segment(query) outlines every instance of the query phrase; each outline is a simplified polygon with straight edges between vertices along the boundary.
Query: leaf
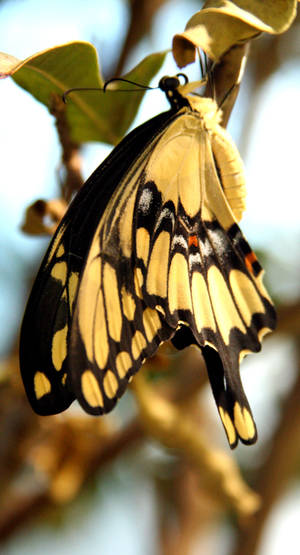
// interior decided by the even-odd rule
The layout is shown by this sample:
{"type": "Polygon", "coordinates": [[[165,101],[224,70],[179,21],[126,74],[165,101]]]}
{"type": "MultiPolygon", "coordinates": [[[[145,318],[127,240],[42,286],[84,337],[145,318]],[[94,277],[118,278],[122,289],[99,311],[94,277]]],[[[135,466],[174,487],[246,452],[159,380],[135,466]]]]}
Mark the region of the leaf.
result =
{"type": "Polygon", "coordinates": [[[11,72],[20,62],[18,59],[11,55],[4,53],[0,52],[0,79],[7,77],[11,72]]]}
{"type": "Polygon", "coordinates": [[[173,41],[173,55],[178,66],[182,67],[195,61],[196,48],[200,47],[212,60],[217,61],[233,46],[250,40],[262,32],[277,34],[284,32],[290,27],[296,15],[297,0],[263,0],[238,0],[234,3],[228,0],[208,0],[201,11],[197,12],[188,22],[183,33],[175,35],[173,41]]]}
{"type": "MultiPolygon", "coordinates": [[[[0,54],[0,77],[11,76],[15,82],[31,94],[51,111],[56,98],[71,88],[78,87],[88,87],[103,88],[103,81],[99,69],[97,53],[92,44],[85,42],[71,42],[38,53],[22,61],[6,54],[0,54]]],[[[71,139],[76,142],[98,141],[116,144],[122,137],[132,122],[145,91],[134,93],[114,93],[97,91],[95,92],[73,92],[68,99],[66,106],[66,113],[71,139]]],[[[139,83],[147,84],[154,76],[161,67],[166,53],[162,52],[147,57],[134,69],[127,74],[128,78],[135,80],[139,83]]],[[[117,84],[115,88],[124,88],[123,84],[117,84]]]]}

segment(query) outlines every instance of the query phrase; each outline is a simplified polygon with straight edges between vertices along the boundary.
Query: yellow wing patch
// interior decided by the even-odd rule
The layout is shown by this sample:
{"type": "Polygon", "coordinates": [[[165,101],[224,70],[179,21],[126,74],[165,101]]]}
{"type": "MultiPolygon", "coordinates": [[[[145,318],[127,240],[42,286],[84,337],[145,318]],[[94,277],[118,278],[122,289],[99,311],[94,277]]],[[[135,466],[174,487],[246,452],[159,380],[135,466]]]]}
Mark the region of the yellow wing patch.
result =
{"type": "Polygon", "coordinates": [[[239,435],[243,440],[248,442],[252,440],[256,435],[256,431],[252,416],[247,409],[240,406],[237,401],[234,406],[234,423],[239,435]]]}
{"type": "Polygon", "coordinates": [[[52,344],[52,358],[53,364],[56,370],[61,370],[64,361],[67,355],[67,340],[68,328],[66,324],[65,327],[55,333],[53,337],[52,344]]]}
{"type": "Polygon", "coordinates": [[[78,286],[79,280],[79,276],[78,272],[72,272],[68,280],[68,288],[69,300],[70,310],[72,314],[73,305],[78,286]]]}
{"type": "Polygon", "coordinates": [[[66,283],[67,275],[67,265],[65,261],[60,261],[62,262],[57,262],[53,267],[51,272],[51,276],[55,279],[61,281],[62,285],[66,283]]]}
{"type": "Polygon", "coordinates": [[[229,344],[229,338],[231,330],[235,327],[239,329],[244,333],[247,332],[238,312],[224,278],[219,269],[215,266],[211,266],[208,272],[208,283],[210,296],[214,312],[219,329],[225,344],[229,344]],[[226,306],[226,312],[224,309],[226,306]]]}
{"type": "Polygon", "coordinates": [[[103,407],[103,396],[99,387],[98,381],[91,370],[85,370],[81,377],[81,386],[83,395],[87,403],[92,407],[103,407]]]}
{"type": "Polygon", "coordinates": [[[108,320],[108,325],[109,333],[113,340],[119,342],[121,337],[122,323],[122,315],[119,296],[119,291],[118,286],[117,275],[115,270],[110,264],[106,263],[104,266],[104,293],[106,310],[111,316],[108,320]]]}
{"type": "Polygon", "coordinates": [[[45,395],[51,392],[51,384],[49,380],[45,374],[43,372],[37,371],[34,376],[34,387],[35,395],[38,400],[42,398],[45,395]]]}
{"type": "Polygon", "coordinates": [[[227,435],[228,439],[230,445],[233,446],[236,444],[237,439],[237,435],[232,421],[227,411],[224,410],[223,407],[219,406],[219,413],[227,435]]]}
{"type": "Polygon", "coordinates": [[[212,308],[211,301],[209,296],[206,282],[202,274],[196,271],[192,274],[192,289],[193,311],[195,317],[195,321],[198,332],[200,333],[203,328],[208,328],[216,332],[216,325],[212,308]]]}
{"type": "Polygon", "coordinates": [[[136,303],[132,295],[125,290],[127,289],[123,286],[121,290],[122,305],[122,309],[123,313],[128,320],[132,321],[134,318],[136,307],[136,303]]]}
{"type": "Polygon", "coordinates": [[[106,394],[108,398],[112,398],[115,397],[118,387],[118,381],[116,377],[112,371],[111,370],[107,370],[104,377],[103,382],[103,386],[106,394]]]}
{"type": "Polygon", "coordinates": [[[179,309],[189,309],[192,313],[192,305],[190,285],[188,264],[185,256],[180,253],[176,253],[172,259],[169,272],[168,283],[168,289],[169,309],[172,314],[179,309]]]}
{"type": "Polygon", "coordinates": [[[234,298],[244,321],[247,326],[250,325],[252,318],[255,313],[264,313],[264,306],[260,297],[252,281],[242,272],[238,270],[231,270],[229,277],[230,284],[234,298]]]}
{"type": "Polygon", "coordinates": [[[65,253],[65,249],[63,244],[60,244],[58,250],[57,248],[56,257],[62,257],[65,253]]]}
{"type": "Polygon", "coordinates": [[[137,257],[142,259],[145,265],[147,264],[149,252],[150,240],[150,235],[148,231],[143,227],[139,228],[138,229],[136,235],[136,247],[137,257]]]}
{"type": "Polygon", "coordinates": [[[117,356],[115,361],[116,367],[118,374],[121,379],[125,377],[130,369],[132,365],[132,360],[128,352],[126,351],[121,351],[117,356]]]}
{"type": "Polygon", "coordinates": [[[138,359],[141,353],[145,348],[147,344],[144,336],[141,331],[137,330],[133,336],[132,338],[131,347],[132,355],[134,359],[138,359]]]}
{"type": "Polygon", "coordinates": [[[94,345],[94,354],[96,362],[100,369],[102,369],[106,366],[108,358],[109,350],[108,336],[105,317],[105,312],[103,296],[101,290],[99,290],[95,308],[95,316],[93,329],[93,333],[91,333],[93,345],[94,345]]]}
{"type": "Polygon", "coordinates": [[[140,268],[135,268],[134,272],[134,276],[133,281],[134,279],[135,292],[136,296],[142,299],[143,298],[142,289],[144,279],[142,271],[140,268]]]}
{"type": "Polygon", "coordinates": [[[150,344],[152,342],[159,329],[161,328],[161,322],[157,311],[150,308],[146,308],[143,313],[143,324],[147,340],[150,344]]]}
{"type": "MultiPolygon", "coordinates": [[[[88,270],[82,278],[79,290],[77,304],[79,308],[79,314],[78,323],[80,334],[84,340],[86,353],[88,360],[92,363],[94,354],[94,333],[93,321],[91,318],[91,306],[96,307],[98,304],[98,299],[99,293],[102,298],[101,287],[101,259],[98,257],[92,258],[91,262],[88,261],[87,266],[88,270]]],[[[99,304],[101,308],[101,302],[99,304]]]]}
{"type": "Polygon", "coordinates": [[[157,296],[166,297],[167,295],[168,268],[170,245],[170,235],[167,231],[162,231],[156,240],[152,250],[148,266],[146,288],[149,294],[157,296]]]}

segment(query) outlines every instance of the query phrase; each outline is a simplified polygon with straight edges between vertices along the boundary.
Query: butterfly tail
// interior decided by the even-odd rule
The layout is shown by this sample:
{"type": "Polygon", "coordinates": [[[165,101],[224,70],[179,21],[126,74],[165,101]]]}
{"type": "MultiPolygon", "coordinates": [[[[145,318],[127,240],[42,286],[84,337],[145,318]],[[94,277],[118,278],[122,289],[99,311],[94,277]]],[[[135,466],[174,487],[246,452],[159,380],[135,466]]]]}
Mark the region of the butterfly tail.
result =
{"type": "Polygon", "coordinates": [[[230,371],[228,372],[225,364],[223,365],[221,358],[218,352],[209,346],[206,346],[201,348],[206,365],[210,383],[215,400],[231,449],[236,448],[239,438],[243,444],[250,444],[255,443],[257,436],[256,427],[248,401],[244,392],[239,373],[238,363],[234,367],[231,360],[227,362],[230,364],[230,371]]]}

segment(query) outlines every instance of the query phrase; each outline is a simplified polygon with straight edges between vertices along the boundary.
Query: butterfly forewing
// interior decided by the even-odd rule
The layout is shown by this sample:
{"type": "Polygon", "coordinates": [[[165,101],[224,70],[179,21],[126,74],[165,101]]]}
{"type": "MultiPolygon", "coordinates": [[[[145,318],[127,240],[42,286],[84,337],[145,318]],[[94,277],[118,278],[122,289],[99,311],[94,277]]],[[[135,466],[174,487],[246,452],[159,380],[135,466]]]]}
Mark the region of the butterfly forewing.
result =
{"type": "Polygon", "coordinates": [[[90,177],[74,199],[51,242],[40,268],[27,304],[22,325],[20,339],[20,368],[26,392],[33,409],[39,414],[54,414],[65,410],[75,398],[70,382],[70,372],[68,358],[73,358],[70,352],[70,332],[73,310],[76,306],[77,290],[81,282],[81,275],[89,253],[89,249],[104,211],[113,193],[129,170],[135,160],[145,148],[152,137],[171,120],[175,113],[172,110],[159,115],[130,133],[105,161],[90,177]]]}

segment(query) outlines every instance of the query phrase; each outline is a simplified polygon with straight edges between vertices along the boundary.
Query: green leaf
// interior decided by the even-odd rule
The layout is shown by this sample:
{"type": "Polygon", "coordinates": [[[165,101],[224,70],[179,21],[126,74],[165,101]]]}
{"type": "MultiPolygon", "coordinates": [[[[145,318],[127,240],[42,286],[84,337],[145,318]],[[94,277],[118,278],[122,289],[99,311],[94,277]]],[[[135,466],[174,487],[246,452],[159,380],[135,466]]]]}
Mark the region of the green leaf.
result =
{"type": "MultiPolygon", "coordinates": [[[[76,87],[90,87],[103,88],[103,81],[99,68],[96,49],[88,42],[72,42],[64,45],[57,46],[34,55],[22,61],[6,54],[0,54],[0,77],[11,76],[17,84],[26,90],[51,110],[55,97],[61,97],[68,89],[76,87]]],[[[98,141],[116,144],[122,137],[132,122],[143,96],[144,92],[133,93],[100,92],[84,92],[78,91],[69,95],[66,107],[66,113],[71,139],[79,143],[89,141],[98,141]]],[[[128,78],[146,85],[155,75],[162,65],[166,53],[162,52],[147,57],[133,70],[127,74],[128,78]]],[[[113,88],[124,89],[124,84],[118,83],[113,88]]]]}

